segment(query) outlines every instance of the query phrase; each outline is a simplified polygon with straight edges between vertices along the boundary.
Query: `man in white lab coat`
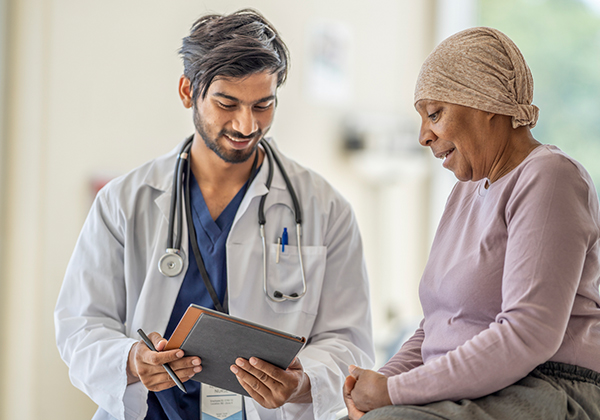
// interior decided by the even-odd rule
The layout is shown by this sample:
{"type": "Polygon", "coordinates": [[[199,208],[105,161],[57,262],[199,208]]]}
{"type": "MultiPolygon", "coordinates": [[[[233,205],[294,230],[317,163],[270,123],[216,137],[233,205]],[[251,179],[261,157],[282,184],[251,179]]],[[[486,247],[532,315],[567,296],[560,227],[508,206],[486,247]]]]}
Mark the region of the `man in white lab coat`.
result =
{"type": "Polygon", "coordinates": [[[331,419],[343,406],[341,388],[349,365],[372,366],[374,357],[368,285],[359,231],[350,205],[319,176],[280,154],[273,140],[264,138],[274,118],[277,88],[285,81],[288,67],[288,51],[273,26],[255,11],[244,10],[228,15],[209,15],[197,20],[180,51],[184,61],[184,72],[178,87],[183,106],[193,109],[195,134],[172,151],[110,182],[97,196],[83,228],[68,267],[55,312],[57,342],[62,357],[68,365],[72,382],[100,406],[94,419],[209,419],[209,404],[231,405],[228,419],[331,419]],[[256,358],[236,360],[227,374],[235,375],[252,398],[211,402],[202,384],[187,380],[202,370],[202,358],[185,356],[180,349],[161,351],[188,304],[194,303],[307,338],[307,344],[286,371],[256,358]],[[172,177],[181,149],[189,144],[190,170],[182,175],[185,187],[183,219],[171,221],[172,196],[178,190],[172,177]],[[181,271],[158,270],[159,264],[180,224],[181,271]],[[283,170],[294,188],[302,215],[301,260],[295,219],[297,212],[283,170]],[[182,393],[161,365],[168,363],[190,392],[182,393]],[[264,194],[265,249],[259,232],[258,215],[264,194]],[[146,330],[158,352],[152,352],[135,333],[140,328],[146,330]],[[269,144],[283,165],[280,169],[266,153],[269,144]],[[283,228],[289,236],[284,248],[281,243],[283,228]],[[262,264],[266,248],[266,274],[262,264]],[[202,265],[206,271],[204,280],[199,270],[202,265]]]}

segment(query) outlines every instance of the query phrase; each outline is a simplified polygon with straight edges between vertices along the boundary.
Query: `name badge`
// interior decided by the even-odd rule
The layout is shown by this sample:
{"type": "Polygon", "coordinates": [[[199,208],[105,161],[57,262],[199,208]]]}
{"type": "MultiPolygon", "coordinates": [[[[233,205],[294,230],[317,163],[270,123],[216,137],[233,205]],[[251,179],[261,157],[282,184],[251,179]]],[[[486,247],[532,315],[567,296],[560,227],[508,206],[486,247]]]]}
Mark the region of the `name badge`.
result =
{"type": "Polygon", "coordinates": [[[243,406],[242,404],[243,396],[238,394],[203,383],[201,385],[201,420],[243,420],[243,406]]]}

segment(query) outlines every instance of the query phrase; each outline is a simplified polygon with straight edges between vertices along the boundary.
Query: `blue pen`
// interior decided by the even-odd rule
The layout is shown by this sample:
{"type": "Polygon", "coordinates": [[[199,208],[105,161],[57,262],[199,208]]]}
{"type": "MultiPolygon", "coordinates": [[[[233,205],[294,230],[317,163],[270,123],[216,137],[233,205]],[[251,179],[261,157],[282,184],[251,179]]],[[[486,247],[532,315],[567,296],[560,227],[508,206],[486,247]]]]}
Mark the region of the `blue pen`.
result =
{"type": "Polygon", "coordinates": [[[282,242],[281,240],[282,246],[282,252],[286,251],[285,250],[285,245],[289,244],[288,243],[288,235],[287,228],[284,227],[283,233],[282,236],[282,242]]]}

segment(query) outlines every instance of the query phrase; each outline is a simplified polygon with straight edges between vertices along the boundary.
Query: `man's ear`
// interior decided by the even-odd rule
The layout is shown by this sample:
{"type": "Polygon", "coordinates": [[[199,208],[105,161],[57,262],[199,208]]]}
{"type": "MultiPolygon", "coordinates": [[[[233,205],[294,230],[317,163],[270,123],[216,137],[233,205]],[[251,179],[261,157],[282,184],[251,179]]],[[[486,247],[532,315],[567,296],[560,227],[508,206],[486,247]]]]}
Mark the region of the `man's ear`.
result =
{"type": "Polygon", "coordinates": [[[192,89],[190,80],[184,75],[182,75],[179,80],[179,87],[178,92],[181,100],[185,108],[192,108],[193,104],[192,93],[192,89]]]}

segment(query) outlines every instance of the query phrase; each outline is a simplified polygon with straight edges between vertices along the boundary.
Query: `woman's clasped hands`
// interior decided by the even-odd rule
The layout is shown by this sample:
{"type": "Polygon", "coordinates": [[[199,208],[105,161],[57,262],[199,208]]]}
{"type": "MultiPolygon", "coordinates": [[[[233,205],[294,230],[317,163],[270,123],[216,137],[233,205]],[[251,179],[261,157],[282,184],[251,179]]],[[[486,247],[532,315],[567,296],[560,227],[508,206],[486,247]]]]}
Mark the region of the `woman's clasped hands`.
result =
{"type": "Polygon", "coordinates": [[[343,389],[343,394],[345,403],[348,410],[348,416],[350,420],[356,420],[360,418],[367,412],[388,405],[392,405],[389,395],[387,385],[387,377],[374,371],[360,368],[351,364],[349,368],[350,375],[346,377],[343,389]]]}

